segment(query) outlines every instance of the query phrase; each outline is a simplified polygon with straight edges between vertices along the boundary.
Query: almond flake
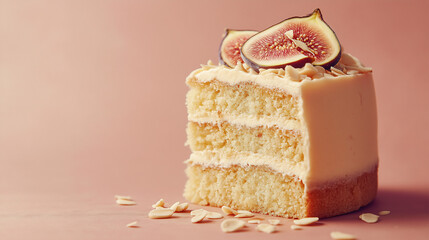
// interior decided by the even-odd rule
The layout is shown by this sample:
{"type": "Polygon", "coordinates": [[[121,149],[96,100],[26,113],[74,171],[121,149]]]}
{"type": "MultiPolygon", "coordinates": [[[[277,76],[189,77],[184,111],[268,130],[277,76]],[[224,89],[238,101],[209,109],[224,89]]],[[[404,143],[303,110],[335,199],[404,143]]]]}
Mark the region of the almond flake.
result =
{"type": "Polygon", "coordinates": [[[227,233],[236,231],[240,229],[245,226],[245,222],[241,220],[233,219],[225,219],[221,224],[221,229],[222,231],[227,233]]]}
{"type": "Polygon", "coordinates": [[[267,233],[271,233],[275,231],[276,230],[275,226],[271,225],[272,224],[268,224],[262,223],[264,224],[260,224],[255,228],[259,231],[261,231],[267,233]]]}
{"type": "Polygon", "coordinates": [[[234,216],[237,218],[247,218],[255,216],[253,215],[255,214],[248,212],[250,213],[239,213],[236,215],[234,216]]]}
{"type": "Polygon", "coordinates": [[[163,199],[160,199],[159,201],[152,205],[153,208],[162,207],[164,207],[165,203],[163,199]]]}
{"type": "Polygon", "coordinates": [[[132,222],[126,225],[126,227],[133,228],[138,228],[139,226],[138,227],[138,223],[139,222],[136,221],[132,222]]]}
{"type": "Polygon", "coordinates": [[[167,209],[169,208],[161,207],[157,207],[154,209],[167,209]]]}
{"type": "Polygon", "coordinates": [[[193,217],[191,220],[192,223],[197,223],[203,221],[207,214],[207,211],[203,212],[201,212],[193,217]]]}
{"type": "Polygon", "coordinates": [[[238,213],[237,211],[229,207],[225,206],[224,206],[221,208],[224,213],[228,215],[237,215],[238,213]]]}
{"type": "Polygon", "coordinates": [[[215,212],[208,212],[206,216],[208,219],[218,219],[223,218],[223,215],[219,213],[215,212]]]}
{"type": "Polygon", "coordinates": [[[262,221],[257,219],[251,219],[253,220],[248,220],[248,223],[253,224],[258,224],[262,221]]]}
{"type": "Polygon", "coordinates": [[[177,212],[182,212],[186,210],[187,210],[187,209],[189,205],[188,203],[182,203],[178,205],[176,211],[177,212]]]}
{"type": "Polygon", "coordinates": [[[277,225],[280,224],[280,220],[276,219],[268,219],[268,222],[273,225],[277,225]]]}
{"type": "Polygon", "coordinates": [[[179,202],[175,202],[171,207],[170,205],[170,209],[174,211],[175,213],[180,203],[179,202]]]}
{"type": "Polygon", "coordinates": [[[309,217],[307,218],[303,218],[298,220],[294,220],[294,224],[302,226],[305,225],[309,225],[314,223],[318,221],[320,219],[317,217],[309,217]]]}
{"type": "Polygon", "coordinates": [[[367,223],[376,223],[378,220],[379,216],[371,213],[364,213],[359,216],[360,219],[367,223]]]}
{"type": "Polygon", "coordinates": [[[301,230],[304,229],[300,226],[296,225],[292,225],[289,227],[293,230],[301,230]]]}
{"type": "Polygon", "coordinates": [[[119,205],[127,206],[136,205],[136,202],[132,200],[121,199],[117,199],[116,202],[119,205]]]}
{"type": "Polygon", "coordinates": [[[331,232],[330,235],[332,239],[339,240],[352,240],[356,239],[356,237],[350,234],[339,232],[331,232]]]}
{"type": "Polygon", "coordinates": [[[195,216],[203,212],[208,212],[204,209],[196,209],[198,210],[194,210],[189,213],[193,216],[195,216]]]}
{"type": "Polygon", "coordinates": [[[383,211],[380,211],[379,214],[380,216],[389,215],[391,212],[387,210],[383,211]]]}
{"type": "Polygon", "coordinates": [[[128,200],[132,200],[132,197],[131,196],[127,196],[115,195],[115,198],[116,200],[121,199],[128,200]]]}
{"type": "Polygon", "coordinates": [[[174,213],[173,209],[165,208],[163,209],[155,209],[149,212],[148,217],[154,219],[167,218],[171,217],[174,213]]]}

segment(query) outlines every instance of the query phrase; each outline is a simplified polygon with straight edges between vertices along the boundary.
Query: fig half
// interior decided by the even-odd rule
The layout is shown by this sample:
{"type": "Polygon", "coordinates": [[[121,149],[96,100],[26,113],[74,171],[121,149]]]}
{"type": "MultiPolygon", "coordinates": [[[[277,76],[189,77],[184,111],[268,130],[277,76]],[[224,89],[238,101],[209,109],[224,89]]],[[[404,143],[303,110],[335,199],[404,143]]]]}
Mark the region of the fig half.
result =
{"type": "Polygon", "coordinates": [[[235,67],[237,65],[237,61],[243,63],[240,53],[240,49],[244,42],[246,42],[249,38],[257,33],[257,31],[239,30],[235,30],[227,29],[223,39],[222,40],[219,51],[219,59],[221,63],[227,66],[231,67],[235,67]]]}
{"type": "Polygon", "coordinates": [[[260,32],[247,40],[243,45],[241,49],[241,56],[245,63],[252,67],[256,72],[260,68],[282,68],[288,65],[295,67],[302,67],[308,62],[328,69],[339,61],[341,54],[341,46],[334,32],[323,19],[320,10],[316,9],[312,14],[302,17],[294,17],[285,20],[260,32]]]}

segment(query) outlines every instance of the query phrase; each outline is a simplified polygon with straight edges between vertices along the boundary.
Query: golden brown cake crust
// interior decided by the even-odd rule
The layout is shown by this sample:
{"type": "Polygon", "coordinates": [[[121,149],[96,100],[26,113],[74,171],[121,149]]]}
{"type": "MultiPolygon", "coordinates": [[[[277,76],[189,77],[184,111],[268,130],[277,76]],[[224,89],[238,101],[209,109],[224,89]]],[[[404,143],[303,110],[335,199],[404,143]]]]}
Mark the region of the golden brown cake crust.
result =
{"type": "Polygon", "coordinates": [[[325,188],[307,192],[307,209],[306,216],[316,216],[322,218],[329,217],[346,213],[357,210],[362,207],[370,203],[376,197],[378,182],[377,177],[378,167],[376,167],[371,171],[363,174],[356,178],[335,183],[325,188]]]}

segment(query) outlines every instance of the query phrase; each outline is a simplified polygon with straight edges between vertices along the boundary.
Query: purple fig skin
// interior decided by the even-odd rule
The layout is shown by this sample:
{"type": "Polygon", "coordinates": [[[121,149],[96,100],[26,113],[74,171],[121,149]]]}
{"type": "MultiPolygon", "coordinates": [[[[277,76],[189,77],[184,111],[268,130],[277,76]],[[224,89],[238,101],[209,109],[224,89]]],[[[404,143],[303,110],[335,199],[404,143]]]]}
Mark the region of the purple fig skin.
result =
{"type": "MultiPolygon", "coordinates": [[[[222,49],[224,42],[229,36],[231,32],[238,34],[239,34],[237,37],[242,33],[243,33],[243,35],[251,34],[252,32],[255,34],[259,32],[252,30],[238,30],[226,29],[225,32],[224,37],[222,38],[218,53],[219,55],[219,62],[224,65],[229,67],[233,68],[236,66],[232,66],[226,62],[226,61],[222,55],[223,52],[222,49]]],[[[244,62],[242,58],[242,62],[244,62]]],[[[233,55],[232,57],[234,57],[233,55]]],[[[240,55],[241,57],[241,54],[240,55]]]]}
{"type": "MultiPolygon", "coordinates": [[[[261,68],[283,68],[287,65],[295,67],[302,67],[308,62],[314,65],[322,66],[326,69],[330,69],[330,67],[335,65],[340,60],[342,51],[341,46],[335,33],[323,19],[322,15],[319,9],[315,9],[312,13],[302,17],[292,17],[284,20],[274,25],[273,25],[250,38],[245,42],[240,50],[241,56],[245,63],[257,71],[261,68]],[[326,46],[330,50],[335,51],[331,53],[328,50],[328,55],[323,56],[323,47],[321,53],[318,53],[319,50],[315,47],[311,49],[311,52],[307,51],[296,46],[297,52],[300,48],[302,55],[307,55],[307,58],[303,57],[292,62],[287,62],[287,56],[285,59],[284,64],[270,65],[269,62],[261,65],[261,61],[259,64],[251,59],[253,56],[248,57],[243,49],[248,46],[247,50],[248,52],[252,45],[247,46],[252,40],[252,44],[256,43],[266,36],[274,36],[280,33],[274,32],[286,26],[294,26],[294,24],[299,24],[302,22],[295,23],[301,18],[303,23],[310,28],[316,26],[317,31],[322,31],[322,37],[318,40],[322,42],[322,46],[326,46]],[[313,21],[323,22],[323,25],[319,26],[314,24],[313,21]],[[292,25],[288,25],[288,21],[293,19],[292,25]],[[259,34],[266,34],[265,36],[259,34]]],[[[295,56],[294,54],[289,56],[295,56]]]]}

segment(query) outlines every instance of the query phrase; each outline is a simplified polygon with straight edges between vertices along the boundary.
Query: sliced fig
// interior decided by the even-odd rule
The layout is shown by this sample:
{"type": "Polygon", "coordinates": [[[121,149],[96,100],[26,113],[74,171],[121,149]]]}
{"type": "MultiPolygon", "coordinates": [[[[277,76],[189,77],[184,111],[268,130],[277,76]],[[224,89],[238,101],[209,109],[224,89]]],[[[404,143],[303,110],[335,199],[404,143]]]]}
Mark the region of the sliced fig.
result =
{"type": "Polygon", "coordinates": [[[341,54],[341,46],[334,32],[323,19],[320,10],[316,9],[312,14],[302,17],[295,17],[287,19],[262,31],[248,39],[243,45],[241,49],[241,56],[245,63],[252,67],[256,72],[260,68],[275,68],[284,67],[288,65],[295,67],[302,67],[308,62],[328,69],[339,61],[341,54]]]}
{"type": "Polygon", "coordinates": [[[246,42],[249,38],[257,33],[257,31],[243,30],[233,30],[227,29],[224,37],[221,43],[219,51],[219,57],[221,63],[230,67],[234,67],[237,65],[237,61],[243,63],[240,53],[240,49],[244,42],[246,42]]]}

